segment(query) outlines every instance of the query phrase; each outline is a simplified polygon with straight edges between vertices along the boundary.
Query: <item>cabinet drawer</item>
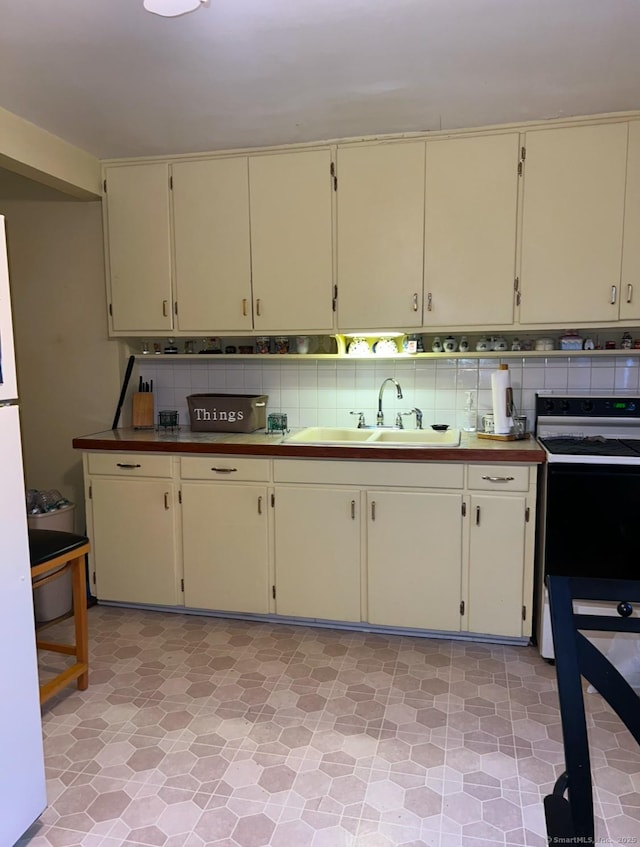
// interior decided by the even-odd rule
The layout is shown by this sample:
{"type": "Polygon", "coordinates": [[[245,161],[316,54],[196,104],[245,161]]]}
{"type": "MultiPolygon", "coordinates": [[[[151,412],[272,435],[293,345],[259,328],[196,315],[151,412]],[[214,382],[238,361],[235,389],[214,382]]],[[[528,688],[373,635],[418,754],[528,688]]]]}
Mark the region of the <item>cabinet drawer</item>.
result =
{"type": "Polygon", "coordinates": [[[468,465],[468,488],[476,490],[507,491],[520,491],[525,492],[529,490],[530,472],[530,466],[526,465],[509,466],[505,465],[468,465]]]}
{"type": "Polygon", "coordinates": [[[223,456],[211,455],[207,457],[181,457],[181,478],[186,479],[209,479],[219,481],[255,481],[266,482],[270,481],[270,471],[271,459],[240,458],[233,456],[223,456]]]}
{"type": "Polygon", "coordinates": [[[463,488],[464,465],[439,463],[371,462],[287,460],[274,460],[274,482],[298,482],[302,483],[389,486],[437,488],[463,488]]]}
{"type": "Polygon", "coordinates": [[[172,457],[165,455],[136,454],[127,452],[123,453],[107,452],[109,453],[88,453],[88,470],[90,474],[99,474],[125,476],[164,477],[170,478],[172,474],[172,457]]]}

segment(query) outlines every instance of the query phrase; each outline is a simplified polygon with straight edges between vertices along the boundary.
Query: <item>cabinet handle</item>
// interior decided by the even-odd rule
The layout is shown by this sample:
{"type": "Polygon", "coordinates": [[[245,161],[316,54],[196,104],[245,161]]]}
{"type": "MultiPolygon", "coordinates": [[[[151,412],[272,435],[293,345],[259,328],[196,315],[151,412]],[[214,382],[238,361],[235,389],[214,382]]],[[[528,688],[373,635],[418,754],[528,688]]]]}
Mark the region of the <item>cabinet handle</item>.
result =
{"type": "Polygon", "coordinates": [[[612,284],[611,289],[611,298],[610,302],[611,304],[615,304],[616,303],[617,295],[617,286],[612,284]]]}
{"type": "Polygon", "coordinates": [[[355,513],[355,500],[351,500],[351,517],[354,521],[356,516],[355,513]]]}
{"type": "Polygon", "coordinates": [[[256,301],[256,312],[257,316],[261,316],[261,300],[259,297],[256,301]]]}
{"type": "Polygon", "coordinates": [[[164,507],[166,511],[170,508],[169,501],[169,493],[165,491],[164,496],[164,507]]]}
{"type": "Polygon", "coordinates": [[[628,283],[627,288],[627,298],[626,302],[628,303],[632,303],[633,291],[633,285],[628,283]]]}
{"type": "Polygon", "coordinates": [[[476,506],[476,518],[475,520],[476,526],[480,525],[480,506],[476,506]]]}
{"type": "Polygon", "coordinates": [[[261,515],[262,513],[262,496],[259,496],[258,499],[258,514],[261,515]]]}
{"type": "Polygon", "coordinates": [[[501,483],[513,481],[514,477],[510,476],[506,477],[500,476],[481,476],[482,480],[493,482],[497,482],[501,483]]]}
{"type": "Polygon", "coordinates": [[[142,466],[139,464],[135,464],[117,463],[117,467],[124,469],[134,469],[139,468],[142,466]]]}
{"type": "Polygon", "coordinates": [[[432,303],[433,299],[432,294],[433,293],[429,292],[427,298],[427,311],[432,311],[432,303]]]}
{"type": "Polygon", "coordinates": [[[413,296],[413,311],[416,312],[418,311],[418,294],[416,291],[413,296]]]}
{"type": "Polygon", "coordinates": [[[242,312],[243,316],[247,316],[247,306],[248,302],[246,298],[245,297],[242,301],[242,312]]]}
{"type": "Polygon", "coordinates": [[[163,300],[163,316],[167,317],[168,315],[168,300],[163,300]]]}
{"type": "Polygon", "coordinates": [[[217,473],[226,474],[230,474],[234,472],[237,472],[237,468],[212,467],[211,470],[217,473]]]}
{"type": "Polygon", "coordinates": [[[376,502],[372,500],[371,505],[371,518],[374,522],[376,519],[376,502]]]}

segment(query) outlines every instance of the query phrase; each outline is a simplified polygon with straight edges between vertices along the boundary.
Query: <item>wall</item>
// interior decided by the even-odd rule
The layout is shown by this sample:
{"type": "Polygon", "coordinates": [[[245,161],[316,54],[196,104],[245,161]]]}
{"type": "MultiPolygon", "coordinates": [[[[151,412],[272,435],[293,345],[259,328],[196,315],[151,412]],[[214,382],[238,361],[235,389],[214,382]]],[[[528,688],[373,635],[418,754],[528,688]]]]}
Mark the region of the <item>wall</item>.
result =
{"type": "MultiPolygon", "coordinates": [[[[186,397],[189,393],[213,391],[235,391],[243,393],[265,393],[269,395],[268,410],[287,412],[290,427],[321,425],[356,425],[350,411],[364,411],[369,424],[375,424],[379,386],[386,377],[395,377],[402,385],[403,399],[398,401],[392,386],[385,388],[383,403],[386,424],[393,424],[396,412],[419,407],[424,412],[424,424],[445,423],[462,427],[466,391],[472,390],[480,415],[491,410],[490,374],[498,367],[499,359],[484,359],[328,360],[302,359],[278,360],[277,356],[256,356],[254,360],[199,360],[196,354],[192,360],[156,359],[151,353],[148,359],[138,360],[139,373],[145,379],[153,379],[156,409],[178,409],[181,424],[188,424],[186,397]]],[[[534,398],[536,390],[620,392],[636,393],[639,389],[640,361],[636,356],[625,356],[621,353],[616,355],[585,357],[531,358],[511,356],[501,360],[509,364],[516,406],[521,413],[527,414],[530,427],[534,419],[534,398]]],[[[404,419],[408,428],[415,427],[415,419],[404,419]]]]}
{"type": "Polygon", "coordinates": [[[71,446],[72,437],[110,427],[120,388],[120,345],[107,337],[101,210],[100,203],[36,202],[6,202],[0,202],[0,211],[6,218],[26,479],[27,487],[43,489],[56,488],[77,505],[76,530],[84,530],[84,508],[81,457],[71,446]]]}

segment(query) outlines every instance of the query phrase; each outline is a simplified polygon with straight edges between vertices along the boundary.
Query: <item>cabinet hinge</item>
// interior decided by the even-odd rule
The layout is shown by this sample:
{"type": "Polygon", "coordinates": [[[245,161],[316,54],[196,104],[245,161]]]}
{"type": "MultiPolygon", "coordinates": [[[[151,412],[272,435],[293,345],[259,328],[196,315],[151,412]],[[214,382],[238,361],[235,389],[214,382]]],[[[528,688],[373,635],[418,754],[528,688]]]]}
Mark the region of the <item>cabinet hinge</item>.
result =
{"type": "Polygon", "coordinates": [[[276,597],[276,586],[274,585],[272,585],[272,598],[275,599],[276,597]]]}
{"type": "Polygon", "coordinates": [[[525,522],[529,522],[530,520],[530,507],[527,506],[525,509],[525,522]]]}
{"type": "Polygon", "coordinates": [[[89,487],[88,493],[89,499],[92,499],[92,487],[90,484],[89,487]]]}
{"type": "Polygon", "coordinates": [[[181,588],[181,592],[184,593],[184,578],[182,578],[180,582],[181,588]]]}
{"type": "Polygon", "coordinates": [[[518,176],[522,176],[523,170],[523,162],[519,160],[518,165],[517,172],[518,176]]]}
{"type": "Polygon", "coordinates": [[[338,182],[335,163],[332,162],[330,165],[330,174],[332,178],[333,186],[334,191],[337,191],[338,182]]]}
{"type": "Polygon", "coordinates": [[[174,301],[174,313],[177,317],[178,313],[178,305],[177,301],[174,301]]]}
{"type": "Polygon", "coordinates": [[[467,510],[466,503],[464,502],[462,502],[461,511],[463,517],[467,516],[466,515],[467,510]]]}
{"type": "Polygon", "coordinates": [[[461,616],[463,616],[465,612],[465,602],[463,599],[461,602],[460,600],[459,611],[461,616]]]}
{"type": "Polygon", "coordinates": [[[523,146],[521,148],[521,159],[523,162],[526,158],[526,148],[527,147],[523,146]]]}
{"type": "Polygon", "coordinates": [[[95,586],[96,582],[96,577],[95,570],[92,574],[92,582],[95,586]]]}
{"type": "Polygon", "coordinates": [[[514,291],[517,292],[519,291],[519,277],[516,277],[514,280],[514,291]]]}
{"type": "Polygon", "coordinates": [[[272,509],[275,505],[275,495],[273,492],[270,497],[270,501],[272,509]]]}
{"type": "Polygon", "coordinates": [[[522,620],[525,621],[526,621],[527,617],[527,608],[524,604],[522,607],[522,620]]]}
{"type": "Polygon", "coordinates": [[[171,174],[169,177],[169,189],[172,190],[173,190],[173,177],[171,174]]]}
{"type": "Polygon", "coordinates": [[[338,285],[334,285],[333,288],[332,307],[332,311],[336,313],[337,307],[338,289],[338,285]]]}
{"type": "Polygon", "coordinates": [[[109,303],[109,314],[112,318],[113,316],[113,310],[112,303],[109,303]]]}
{"type": "Polygon", "coordinates": [[[178,492],[178,500],[179,504],[182,504],[182,493],[180,489],[178,492]]]}
{"type": "Polygon", "coordinates": [[[103,188],[105,195],[107,192],[107,182],[106,177],[103,181],[103,188]]]}

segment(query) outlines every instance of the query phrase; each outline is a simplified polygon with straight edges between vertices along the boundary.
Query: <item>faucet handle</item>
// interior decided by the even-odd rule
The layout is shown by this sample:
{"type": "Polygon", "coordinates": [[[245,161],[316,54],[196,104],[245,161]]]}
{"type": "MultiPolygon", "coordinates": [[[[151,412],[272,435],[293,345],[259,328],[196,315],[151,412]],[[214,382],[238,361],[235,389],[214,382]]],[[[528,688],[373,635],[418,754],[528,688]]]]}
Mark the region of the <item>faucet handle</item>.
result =
{"type": "MultiPolygon", "coordinates": [[[[416,415],[416,429],[420,430],[424,427],[422,426],[423,418],[423,414],[421,410],[417,407],[409,411],[401,413],[403,416],[416,415]]],[[[400,414],[398,414],[398,419],[402,420],[401,419],[400,414]]]]}
{"type": "Polygon", "coordinates": [[[365,428],[366,426],[365,416],[363,412],[359,411],[351,411],[350,414],[353,415],[357,415],[358,419],[357,428],[365,428]]]}
{"type": "Polygon", "coordinates": [[[407,413],[402,413],[398,412],[396,415],[395,424],[396,427],[400,429],[404,429],[404,426],[402,418],[403,414],[411,414],[411,412],[407,413]]]}

